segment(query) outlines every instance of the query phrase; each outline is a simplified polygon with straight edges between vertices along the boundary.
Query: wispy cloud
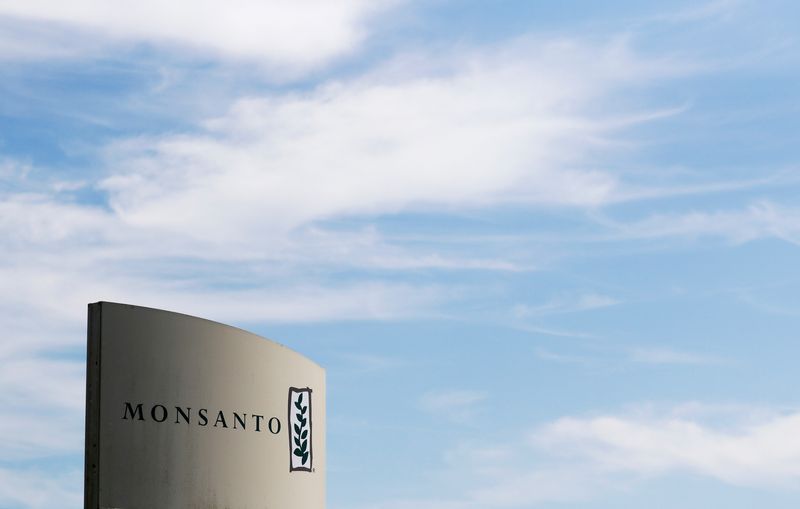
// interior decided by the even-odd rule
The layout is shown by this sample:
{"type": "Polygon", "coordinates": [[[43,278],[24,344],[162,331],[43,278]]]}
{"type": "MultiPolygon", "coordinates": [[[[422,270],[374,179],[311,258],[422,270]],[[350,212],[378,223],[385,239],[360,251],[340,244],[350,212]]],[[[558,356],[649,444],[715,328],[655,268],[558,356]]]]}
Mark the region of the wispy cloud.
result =
{"type": "Polygon", "coordinates": [[[677,10],[668,14],[661,14],[652,18],[652,21],[659,23],[669,22],[670,23],[677,23],[696,22],[728,18],[741,11],[740,7],[747,2],[745,0],[711,0],[713,1],[700,2],[687,8],[677,10]]]}
{"type": "Polygon", "coordinates": [[[24,507],[34,509],[50,509],[54,507],[80,507],[83,499],[82,483],[83,473],[75,470],[56,472],[30,468],[24,469],[14,469],[0,468],[0,504],[16,507],[24,507]]]}
{"type": "Polygon", "coordinates": [[[28,162],[22,161],[8,157],[4,157],[0,156],[0,182],[5,181],[17,181],[25,178],[32,168],[31,164],[28,162]]]}
{"type": "Polygon", "coordinates": [[[668,348],[659,347],[657,348],[634,348],[629,353],[629,359],[633,362],[646,364],[681,365],[709,365],[722,364],[730,362],[722,358],[694,353],[668,348]]]}
{"type": "Polygon", "coordinates": [[[522,319],[526,318],[551,314],[576,312],[592,310],[618,305],[621,301],[610,296],[597,293],[582,293],[575,295],[565,295],[559,296],[546,303],[538,305],[517,304],[512,311],[515,316],[522,319]]]}
{"type": "Polygon", "coordinates": [[[386,356],[367,353],[345,353],[338,356],[342,360],[345,366],[344,370],[348,373],[375,373],[387,370],[406,366],[406,362],[400,358],[386,356]]]}
{"type": "Polygon", "coordinates": [[[589,365],[596,363],[598,359],[585,355],[577,355],[557,352],[543,348],[536,348],[535,352],[536,358],[546,361],[566,364],[589,365]]]}
{"type": "Polygon", "coordinates": [[[439,390],[426,393],[420,398],[420,405],[422,409],[438,416],[458,422],[463,423],[474,417],[479,410],[479,405],[487,399],[489,394],[484,391],[464,390],[439,390]]]}
{"type": "Polygon", "coordinates": [[[798,302],[797,292],[791,283],[786,283],[769,288],[742,288],[736,289],[731,292],[738,300],[761,312],[773,315],[788,316],[800,316],[800,302],[798,302]]]}
{"type": "Polygon", "coordinates": [[[742,209],[714,211],[698,210],[690,212],[667,214],[659,214],[637,221],[625,222],[602,221],[605,226],[609,227],[617,239],[652,239],[670,237],[684,237],[691,238],[716,237],[725,239],[735,243],[743,243],[764,238],[777,238],[795,244],[800,244],[800,209],[793,206],[781,205],[767,200],[754,203],[742,209]]]}
{"type": "Polygon", "coordinates": [[[636,347],[632,348],[606,347],[595,344],[588,349],[566,352],[558,351],[538,347],[535,351],[536,358],[546,361],[567,364],[596,367],[610,367],[617,368],[631,363],[635,364],[673,366],[713,366],[731,364],[730,360],[726,358],[666,347],[636,347]]]}

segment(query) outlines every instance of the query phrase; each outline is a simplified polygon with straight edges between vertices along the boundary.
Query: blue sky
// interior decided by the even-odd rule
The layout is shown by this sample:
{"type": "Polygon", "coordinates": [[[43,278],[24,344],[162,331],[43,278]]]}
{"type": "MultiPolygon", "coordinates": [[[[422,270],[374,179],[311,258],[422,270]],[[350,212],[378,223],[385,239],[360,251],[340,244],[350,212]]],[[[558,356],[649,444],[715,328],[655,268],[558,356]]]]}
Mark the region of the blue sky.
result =
{"type": "Polygon", "coordinates": [[[328,369],[328,505],[331,509],[670,508],[795,508],[800,500],[800,399],[796,396],[800,294],[799,60],[796,3],[785,1],[562,2],[442,0],[209,1],[188,3],[32,0],[0,3],[0,429],[0,507],[17,508],[82,507],[83,400],[86,303],[103,299],[191,313],[255,331],[305,353],[328,369]]]}

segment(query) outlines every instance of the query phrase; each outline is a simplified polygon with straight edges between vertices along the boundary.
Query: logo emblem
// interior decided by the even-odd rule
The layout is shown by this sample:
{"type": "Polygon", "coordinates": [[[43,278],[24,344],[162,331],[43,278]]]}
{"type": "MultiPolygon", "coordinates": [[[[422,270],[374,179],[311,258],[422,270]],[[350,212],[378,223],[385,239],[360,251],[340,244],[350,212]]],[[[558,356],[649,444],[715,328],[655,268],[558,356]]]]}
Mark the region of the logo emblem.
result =
{"type": "Polygon", "coordinates": [[[289,435],[290,463],[290,471],[304,471],[311,472],[313,463],[312,438],[312,403],[311,398],[312,392],[310,388],[297,388],[291,387],[289,391],[288,402],[288,420],[290,431],[289,435]]]}

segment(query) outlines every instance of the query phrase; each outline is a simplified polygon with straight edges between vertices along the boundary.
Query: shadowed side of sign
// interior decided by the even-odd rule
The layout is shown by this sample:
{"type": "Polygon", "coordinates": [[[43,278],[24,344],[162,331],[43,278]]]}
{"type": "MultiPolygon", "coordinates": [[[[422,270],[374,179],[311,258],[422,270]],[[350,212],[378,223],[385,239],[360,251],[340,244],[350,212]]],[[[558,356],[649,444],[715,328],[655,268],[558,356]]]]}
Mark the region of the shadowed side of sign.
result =
{"type": "Polygon", "coordinates": [[[99,303],[89,305],[87,331],[87,361],[86,384],[85,447],[84,500],[84,509],[98,508],[99,504],[99,482],[98,477],[99,449],[100,373],[100,349],[101,307],[99,303]]]}

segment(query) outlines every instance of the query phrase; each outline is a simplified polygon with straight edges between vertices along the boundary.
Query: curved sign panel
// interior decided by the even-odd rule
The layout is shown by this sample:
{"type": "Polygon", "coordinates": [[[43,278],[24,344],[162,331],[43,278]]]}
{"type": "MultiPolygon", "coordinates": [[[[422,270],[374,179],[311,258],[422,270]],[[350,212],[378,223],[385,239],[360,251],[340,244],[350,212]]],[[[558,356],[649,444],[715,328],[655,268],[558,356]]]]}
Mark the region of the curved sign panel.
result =
{"type": "Polygon", "coordinates": [[[196,317],[136,306],[103,302],[89,305],[87,385],[85,509],[323,509],[325,493],[325,372],[321,367],[290,349],[242,330],[196,317]]]}

